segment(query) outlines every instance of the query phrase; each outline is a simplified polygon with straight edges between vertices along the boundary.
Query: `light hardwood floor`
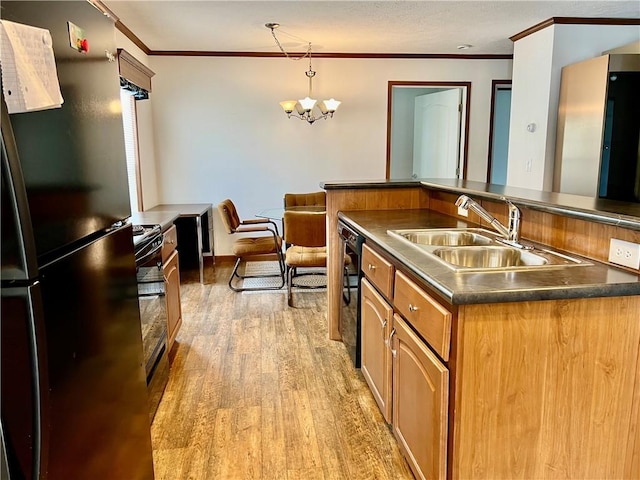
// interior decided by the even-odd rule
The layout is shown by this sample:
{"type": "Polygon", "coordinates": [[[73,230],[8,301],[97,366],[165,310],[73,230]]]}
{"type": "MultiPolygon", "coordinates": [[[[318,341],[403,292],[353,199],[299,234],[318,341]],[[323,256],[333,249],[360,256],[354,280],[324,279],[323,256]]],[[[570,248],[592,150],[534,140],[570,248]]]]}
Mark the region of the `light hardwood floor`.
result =
{"type": "Polygon", "coordinates": [[[183,275],[181,283],[183,323],[171,354],[173,359],[169,381],[152,426],[156,480],[257,479],[299,480],[316,479],[413,479],[399,451],[390,429],[383,419],[359,370],[354,369],[342,343],[329,340],[327,334],[325,293],[304,293],[293,296],[296,308],[288,308],[285,293],[234,293],[226,285],[232,263],[218,262],[214,272],[209,266],[205,285],[201,285],[195,275],[183,275]]]}

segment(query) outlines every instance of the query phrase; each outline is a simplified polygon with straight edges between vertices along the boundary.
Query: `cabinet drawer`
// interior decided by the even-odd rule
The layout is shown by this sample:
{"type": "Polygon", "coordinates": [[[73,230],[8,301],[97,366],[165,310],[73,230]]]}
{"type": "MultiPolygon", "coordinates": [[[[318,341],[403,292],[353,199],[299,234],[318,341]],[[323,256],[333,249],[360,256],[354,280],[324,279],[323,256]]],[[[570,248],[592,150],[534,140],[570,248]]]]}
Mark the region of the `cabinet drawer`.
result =
{"type": "Polygon", "coordinates": [[[171,254],[177,247],[177,230],[175,225],[172,225],[169,229],[164,232],[164,242],[162,250],[162,255],[163,263],[167,261],[171,254]]]}
{"type": "Polygon", "coordinates": [[[402,314],[414,328],[445,361],[449,359],[452,314],[444,307],[401,272],[395,272],[395,283],[394,304],[398,312],[402,314]]]}
{"type": "Polygon", "coordinates": [[[379,255],[364,243],[362,251],[361,267],[364,274],[387,298],[391,298],[393,290],[393,277],[394,269],[393,265],[379,255]]]}

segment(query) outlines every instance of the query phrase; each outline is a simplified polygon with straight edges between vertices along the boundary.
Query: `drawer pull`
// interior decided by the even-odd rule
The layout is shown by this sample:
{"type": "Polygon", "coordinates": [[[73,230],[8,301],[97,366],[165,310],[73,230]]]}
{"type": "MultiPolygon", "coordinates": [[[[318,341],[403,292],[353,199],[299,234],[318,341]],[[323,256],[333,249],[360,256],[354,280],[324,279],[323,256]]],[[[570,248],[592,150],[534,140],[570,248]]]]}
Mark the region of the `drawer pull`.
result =
{"type": "Polygon", "coordinates": [[[368,264],[368,270],[371,271],[376,269],[376,266],[371,264],[368,264]]]}
{"type": "Polygon", "coordinates": [[[413,305],[413,304],[410,303],[408,307],[408,308],[410,312],[414,312],[418,310],[418,307],[413,305]]]}

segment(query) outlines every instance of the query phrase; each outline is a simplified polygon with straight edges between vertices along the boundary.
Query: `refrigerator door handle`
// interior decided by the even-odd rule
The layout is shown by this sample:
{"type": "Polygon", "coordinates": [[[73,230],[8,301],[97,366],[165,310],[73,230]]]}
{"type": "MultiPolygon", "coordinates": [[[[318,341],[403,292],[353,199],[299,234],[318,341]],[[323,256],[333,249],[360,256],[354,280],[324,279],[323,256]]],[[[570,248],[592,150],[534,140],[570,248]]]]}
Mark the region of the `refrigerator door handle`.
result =
{"type": "Polygon", "coordinates": [[[2,169],[7,173],[6,180],[7,193],[16,223],[16,233],[19,246],[23,272],[17,274],[16,278],[8,278],[4,271],[2,280],[26,280],[34,278],[38,275],[37,256],[27,194],[16,144],[10,119],[4,97],[2,97],[1,108],[2,140],[2,169]]]}
{"type": "Polygon", "coordinates": [[[47,479],[48,441],[49,422],[48,413],[48,399],[49,385],[47,371],[47,354],[45,336],[44,312],[40,290],[40,284],[37,280],[28,290],[27,297],[29,310],[29,329],[32,359],[34,370],[33,386],[35,395],[35,412],[37,420],[35,431],[34,472],[38,473],[38,478],[42,480],[47,479]]]}
{"type": "MultiPolygon", "coordinates": [[[[3,304],[6,298],[20,299],[25,308],[25,317],[21,318],[15,316],[5,317],[1,320],[8,322],[23,321],[26,330],[28,355],[31,366],[31,376],[30,380],[33,404],[32,452],[31,456],[33,479],[46,480],[49,454],[49,388],[46,337],[41,289],[40,283],[37,281],[27,287],[2,288],[3,304]]],[[[11,444],[11,440],[3,425],[2,438],[3,454],[8,453],[4,449],[11,444]]],[[[4,424],[10,419],[2,418],[4,424]]],[[[10,465],[7,461],[7,470],[10,465]]]]}
{"type": "Polygon", "coordinates": [[[5,439],[4,428],[0,419],[0,479],[6,479],[11,480],[11,478],[8,469],[8,463],[6,454],[5,439]]]}

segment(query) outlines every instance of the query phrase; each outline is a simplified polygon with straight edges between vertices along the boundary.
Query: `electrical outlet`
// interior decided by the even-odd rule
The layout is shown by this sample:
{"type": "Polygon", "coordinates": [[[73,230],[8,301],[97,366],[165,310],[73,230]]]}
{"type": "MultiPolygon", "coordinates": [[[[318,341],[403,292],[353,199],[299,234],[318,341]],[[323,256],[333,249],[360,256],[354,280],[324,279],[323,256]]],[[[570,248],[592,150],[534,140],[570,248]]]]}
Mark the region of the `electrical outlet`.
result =
{"type": "Polygon", "coordinates": [[[640,269],[640,244],[625,241],[613,238],[610,242],[609,262],[635,269],[640,269]]]}
{"type": "Polygon", "coordinates": [[[469,213],[467,209],[460,207],[458,207],[457,212],[459,216],[468,217],[469,213]]]}

